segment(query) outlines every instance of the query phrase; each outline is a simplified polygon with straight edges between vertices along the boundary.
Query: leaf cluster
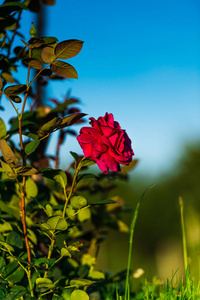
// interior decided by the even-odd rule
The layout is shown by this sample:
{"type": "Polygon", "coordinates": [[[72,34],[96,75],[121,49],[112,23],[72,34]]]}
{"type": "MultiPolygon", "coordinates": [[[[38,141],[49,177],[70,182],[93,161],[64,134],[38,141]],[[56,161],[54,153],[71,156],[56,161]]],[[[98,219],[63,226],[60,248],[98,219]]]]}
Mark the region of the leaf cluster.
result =
{"type": "MultiPolygon", "coordinates": [[[[97,250],[110,227],[123,232],[128,232],[128,227],[121,219],[121,215],[126,209],[123,199],[115,195],[110,196],[117,180],[127,180],[129,171],[135,166],[136,162],[128,168],[124,168],[122,174],[95,175],[87,170],[96,163],[71,151],[72,161],[70,165],[60,169],[60,148],[64,143],[68,135],[77,136],[76,131],[70,127],[84,122],[85,115],[77,106],[81,102],[76,98],[71,97],[69,91],[63,100],[49,99],[46,105],[39,105],[37,92],[32,83],[36,80],[41,87],[45,86],[49,79],[78,78],[75,68],[64,61],[78,55],[82,48],[83,42],[75,39],[65,40],[59,43],[56,37],[36,37],[33,25],[30,31],[31,38],[27,43],[19,31],[19,23],[22,12],[28,9],[38,10],[39,1],[5,1],[0,7],[0,33],[2,53],[0,57],[0,92],[12,105],[17,115],[10,120],[8,125],[0,118],[0,243],[0,299],[71,299],[81,299],[88,300],[90,294],[115,281],[123,280],[123,273],[116,278],[96,269],[97,250]],[[19,61],[27,68],[27,83],[22,83],[13,77],[12,72],[18,72],[19,61]],[[49,138],[57,130],[56,154],[48,155],[47,149],[49,138]],[[16,36],[21,38],[23,45],[16,47],[12,53],[13,40],[16,36]],[[30,110],[25,109],[27,99],[30,103],[30,110]],[[30,69],[35,71],[34,77],[30,79],[30,69]]],[[[45,0],[45,4],[53,5],[54,1],[45,0]]]]}

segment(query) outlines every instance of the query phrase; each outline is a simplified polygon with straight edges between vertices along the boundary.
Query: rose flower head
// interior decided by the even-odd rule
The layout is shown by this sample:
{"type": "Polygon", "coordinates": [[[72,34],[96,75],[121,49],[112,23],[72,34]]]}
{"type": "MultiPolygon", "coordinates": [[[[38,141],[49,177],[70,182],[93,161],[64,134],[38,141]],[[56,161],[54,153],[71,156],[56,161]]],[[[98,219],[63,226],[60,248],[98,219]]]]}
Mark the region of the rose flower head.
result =
{"type": "Polygon", "coordinates": [[[95,161],[103,172],[107,175],[109,168],[113,171],[120,171],[120,164],[124,165],[128,165],[132,161],[132,157],[134,153],[131,147],[131,141],[128,136],[125,130],[121,129],[121,128],[118,122],[114,121],[113,115],[106,113],[104,117],[99,117],[96,121],[93,117],[89,119],[91,127],[83,127],[77,137],[78,142],[83,150],[84,156],[95,161]]]}

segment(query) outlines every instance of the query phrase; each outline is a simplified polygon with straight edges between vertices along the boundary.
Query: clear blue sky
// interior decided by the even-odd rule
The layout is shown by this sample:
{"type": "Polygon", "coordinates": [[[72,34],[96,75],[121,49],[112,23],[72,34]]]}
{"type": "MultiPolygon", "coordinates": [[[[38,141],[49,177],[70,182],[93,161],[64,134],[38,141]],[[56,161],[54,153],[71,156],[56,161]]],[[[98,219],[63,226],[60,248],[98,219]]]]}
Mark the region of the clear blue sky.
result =
{"type": "MultiPolygon", "coordinates": [[[[200,131],[200,2],[196,0],[145,0],[103,0],[99,1],[77,0],[57,0],[55,6],[46,7],[46,15],[47,23],[45,35],[58,37],[59,41],[72,38],[86,41],[80,54],[68,61],[77,69],[79,79],[51,85],[47,95],[62,100],[68,88],[72,88],[72,95],[78,97],[82,100],[82,109],[88,116],[97,118],[108,112],[112,112],[115,118],[127,132],[131,139],[135,156],[141,160],[138,168],[138,172],[156,173],[168,170],[180,154],[186,142],[198,140],[200,131]]],[[[82,152],[76,140],[62,150],[64,160],[70,149],[81,154],[82,152]]],[[[28,23],[34,20],[34,14],[25,14],[21,25],[25,25],[28,34],[28,23]]]]}

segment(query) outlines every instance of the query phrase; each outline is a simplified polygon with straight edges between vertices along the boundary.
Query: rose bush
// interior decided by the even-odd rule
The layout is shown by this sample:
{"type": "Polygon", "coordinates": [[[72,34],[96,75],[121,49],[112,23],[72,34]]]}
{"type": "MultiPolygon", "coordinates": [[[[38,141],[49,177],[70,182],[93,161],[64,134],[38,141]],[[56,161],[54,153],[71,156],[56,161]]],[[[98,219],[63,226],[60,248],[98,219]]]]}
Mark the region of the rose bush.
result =
{"type": "Polygon", "coordinates": [[[134,153],[131,146],[131,141],[128,136],[125,130],[121,129],[121,128],[118,122],[114,121],[113,115],[106,113],[104,117],[99,117],[97,121],[93,118],[90,118],[90,123],[92,127],[83,127],[77,137],[77,139],[83,151],[85,157],[92,159],[97,163],[100,169],[107,175],[109,168],[113,171],[120,171],[120,164],[127,165],[132,161],[132,157],[134,153]]]}

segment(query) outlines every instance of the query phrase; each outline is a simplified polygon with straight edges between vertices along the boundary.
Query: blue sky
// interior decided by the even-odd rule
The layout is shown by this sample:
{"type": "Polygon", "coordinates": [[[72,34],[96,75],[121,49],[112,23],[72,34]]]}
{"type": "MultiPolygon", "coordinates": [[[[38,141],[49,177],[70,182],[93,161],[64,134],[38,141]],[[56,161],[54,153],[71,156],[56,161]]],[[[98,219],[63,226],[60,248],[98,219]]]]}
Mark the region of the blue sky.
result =
{"type": "MultiPolygon", "coordinates": [[[[168,171],[181,153],[185,143],[194,141],[199,138],[200,130],[200,64],[199,56],[200,50],[200,5],[198,0],[156,0],[152,1],[136,0],[103,0],[99,1],[61,0],[51,7],[46,7],[46,36],[55,36],[61,41],[67,39],[79,39],[85,42],[82,50],[78,56],[68,60],[77,70],[80,79],[67,81],[50,85],[47,96],[62,99],[68,89],[72,89],[72,95],[81,99],[82,103],[81,107],[83,112],[88,113],[88,117],[96,117],[103,116],[106,112],[113,113],[114,117],[127,132],[132,141],[132,145],[136,157],[140,159],[137,172],[145,172],[151,174],[168,171]]],[[[76,141],[71,141],[70,145],[62,148],[63,162],[67,158],[70,150],[83,153],[76,141]]],[[[34,20],[35,14],[24,14],[22,25],[25,25],[28,34],[28,23],[34,20]]]]}

